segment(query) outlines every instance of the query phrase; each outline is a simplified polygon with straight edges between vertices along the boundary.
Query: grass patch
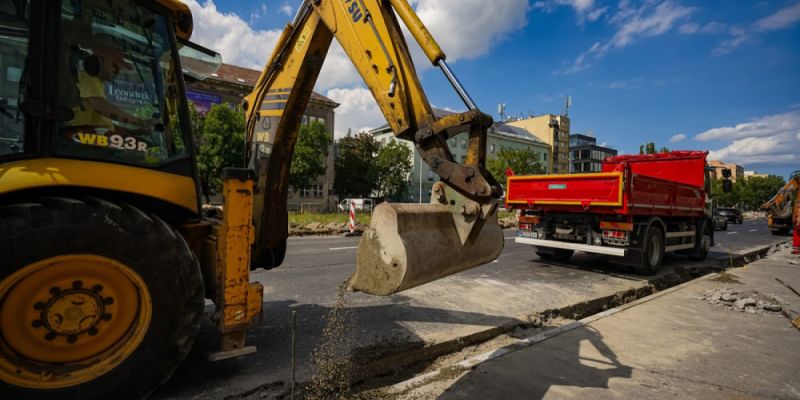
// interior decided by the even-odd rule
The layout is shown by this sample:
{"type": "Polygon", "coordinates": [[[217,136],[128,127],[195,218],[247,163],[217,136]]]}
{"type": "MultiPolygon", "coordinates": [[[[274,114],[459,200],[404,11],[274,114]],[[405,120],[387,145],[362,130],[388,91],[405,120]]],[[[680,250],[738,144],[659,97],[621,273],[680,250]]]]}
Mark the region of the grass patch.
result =
{"type": "MultiPolygon", "coordinates": [[[[320,223],[324,225],[332,223],[343,224],[348,222],[348,213],[289,213],[289,223],[301,226],[305,226],[312,223],[320,223]]],[[[356,212],[356,222],[365,225],[369,225],[372,216],[368,213],[364,213],[356,212]]]]}
{"type": "MultiPolygon", "coordinates": [[[[298,225],[299,226],[306,226],[312,223],[319,223],[326,225],[331,223],[344,224],[348,222],[348,214],[343,212],[335,213],[301,213],[289,212],[289,223],[298,225]]],[[[357,211],[356,214],[356,222],[365,225],[369,225],[371,221],[371,214],[357,211]]],[[[501,219],[515,216],[515,212],[508,212],[500,211],[498,217],[501,219]]]]}

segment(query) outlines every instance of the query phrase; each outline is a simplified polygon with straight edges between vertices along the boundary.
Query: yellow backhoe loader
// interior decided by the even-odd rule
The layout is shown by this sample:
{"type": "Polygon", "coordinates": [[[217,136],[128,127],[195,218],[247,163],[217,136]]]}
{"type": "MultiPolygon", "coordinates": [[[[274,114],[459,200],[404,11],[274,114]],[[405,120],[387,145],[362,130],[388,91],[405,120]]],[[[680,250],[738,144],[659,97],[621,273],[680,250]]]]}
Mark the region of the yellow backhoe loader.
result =
{"type": "Polygon", "coordinates": [[[429,205],[383,204],[376,208],[371,226],[361,240],[349,288],[377,295],[392,294],[490,261],[500,254],[504,241],[495,216],[502,188],[484,168],[487,129],[493,121],[479,110],[448,67],[444,54],[405,0],[306,0],[284,31],[253,92],[245,98],[247,155],[240,168],[226,169],[223,178],[224,213],[213,217],[202,212],[194,150],[184,79],[202,79],[221,63],[217,54],[189,41],[193,26],[190,8],[176,0],[0,0],[0,301],[0,399],[142,399],[166,381],[191,348],[204,314],[204,298],[213,299],[222,348],[210,358],[223,359],[254,352],[246,343],[246,330],[261,318],[263,287],[249,280],[251,269],[279,267],[286,251],[288,175],[301,118],[334,37],[353,62],[397,137],[414,142],[431,168],[440,176],[429,205]],[[401,19],[430,62],[441,69],[469,110],[437,120],[419,82],[400,26],[401,19]],[[456,163],[446,143],[451,136],[468,131],[470,149],[464,164],[456,163]]]}
{"type": "Polygon", "coordinates": [[[777,194],[764,204],[760,208],[768,212],[768,226],[773,235],[783,236],[789,234],[792,230],[795,224],[796,219],[800,217],[800,171],[795,171],[791,176],[789,180],[784,187],[779,190],[777,194]]]}

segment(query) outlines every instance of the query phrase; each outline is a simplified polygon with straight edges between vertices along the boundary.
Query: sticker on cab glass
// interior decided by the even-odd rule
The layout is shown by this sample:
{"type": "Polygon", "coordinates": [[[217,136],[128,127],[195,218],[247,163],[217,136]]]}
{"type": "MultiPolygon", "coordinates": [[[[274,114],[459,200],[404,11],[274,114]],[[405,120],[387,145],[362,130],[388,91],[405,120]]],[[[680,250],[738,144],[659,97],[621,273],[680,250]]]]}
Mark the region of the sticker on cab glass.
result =
{"type": "Polygon", "coordinates": [[[137,151],[146,153],[148,149],[148,144],[133,137],[129,136],[125,137],[115,134],[108,136],[99,134],[79,132],[73,135],[73,140],[77,143],[84,145],[109,148],[122,150],[137,151]]]}

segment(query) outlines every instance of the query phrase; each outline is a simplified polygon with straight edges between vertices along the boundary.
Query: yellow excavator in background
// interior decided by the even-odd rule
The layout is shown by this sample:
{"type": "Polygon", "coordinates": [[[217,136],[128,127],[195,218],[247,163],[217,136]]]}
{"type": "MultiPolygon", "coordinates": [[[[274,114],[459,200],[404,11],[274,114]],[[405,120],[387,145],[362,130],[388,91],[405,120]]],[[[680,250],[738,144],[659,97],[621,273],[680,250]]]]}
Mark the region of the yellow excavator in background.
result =
{"type": "Polygon", "coordinates": [[[768,226],[773,235],[778,235],[782,236],[787,235],[791,232],[798,218],[800,218],[800,171],[795,171],[791,176],[789,180],[784,187],[779,190],[777,194],[764,204],[760,208],[768,212],[768,226]]]}
{"type": "Polygon", "coordinates": [[[254,352],[245,342],[246,330],[261,318],[263,286],[248,279],[251,269],[279,267],[286,251],[288,175],[301,118],[332,41],[336,39],[353,62],[397,137],[415,142],[424,159],[441,178],[432,191],[432,205],[382,204],[375,210],[371,225],[360,243],[350,289],[386,296],[492,260],[502,252],[503,236],[495,216],[503,189],[484,167],[487,132],[492,118],[480,112],[448,67],[443,53],[406,0],[303,0],[295,19],[286,27],[253,92],[245,98],[247,150],[246,168],[226,168],[223,178],[224,211],[221,216],[204,215],[200,202],[195,151],[183,81],[210,75],[220,63],[219,55],[189,41],[193,27],[190,9],[178,0],[0,0],[0,144],[0,399],[142,399],[167,380],[189,351],[204,315],[204,297],[215,302],[214,319],[221,334],[221,349],[210,356],[213,361],[254,352]],[[436,119],[416,74],[399,21],[403,22],[432,64],[442,69],[469,111],[436,119]],[[446,139],[466,131],[469,135],[469,151],[464,165],[454,161],[446,139]]]}

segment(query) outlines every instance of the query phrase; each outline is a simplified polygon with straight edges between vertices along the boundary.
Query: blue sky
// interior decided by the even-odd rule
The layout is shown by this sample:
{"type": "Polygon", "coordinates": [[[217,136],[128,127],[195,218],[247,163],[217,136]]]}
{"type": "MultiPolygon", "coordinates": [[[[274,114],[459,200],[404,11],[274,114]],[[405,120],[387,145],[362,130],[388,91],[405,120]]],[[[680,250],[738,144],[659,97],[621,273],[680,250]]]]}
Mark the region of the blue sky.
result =
{"type": "MultiPolygon", "coordinates": [[[[598,139],[626,153],[637,152],[640,144],[650,141],[669,148],[711,150],[713,157],[745,165],[746,169],[785,175],[800,168],[800,12],[800,0],[745,1],[615,0],[410,0],[443,47],[454,70],[483,110],[496,116],[497,104],[503,102],[509,115],[560,113],[566,96],[574,98],[570,114],[573,132],[592,132],[598,139]]],[[[266,59],[283,25],[290,20],[301,1],[188,0],[196,18],[195,40],[222,53],[227,62],[259,69],[266,59]]],[[[316,90],[343,104],[337,111],[337,133],[383,125],[382,117],[341,50],[334,46],[316,90]]],[[[434,106],[458,110],[464,108],[438,70],[421,66],[427,62],[418,58],[423,83],[434,106]]]]}

